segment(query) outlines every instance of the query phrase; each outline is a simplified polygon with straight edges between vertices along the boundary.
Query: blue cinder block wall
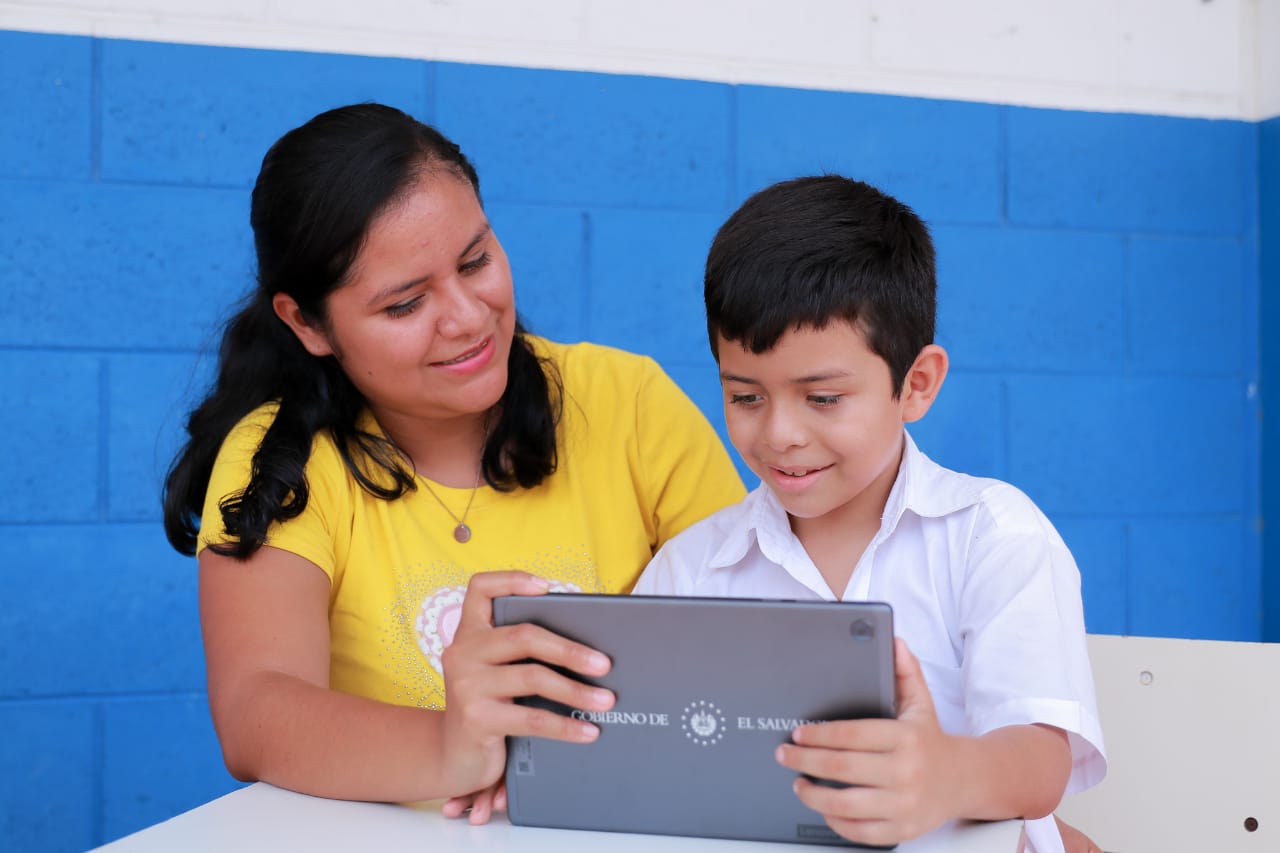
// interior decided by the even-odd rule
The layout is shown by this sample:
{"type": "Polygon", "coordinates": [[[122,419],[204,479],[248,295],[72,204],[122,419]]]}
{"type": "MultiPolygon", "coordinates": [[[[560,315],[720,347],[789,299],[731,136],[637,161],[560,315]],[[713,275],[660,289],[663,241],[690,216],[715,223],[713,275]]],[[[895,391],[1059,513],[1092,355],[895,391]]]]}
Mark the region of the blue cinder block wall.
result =
{"type": "MultiPolygon", "coordinates": [[[[1276,287],[1276,207],[1277,125],[1103,114],[649,78],[0,32],[0,447],[0,526],[0,850],[77,850],[108,841],[232,789],[207,716],[193,562],[169,551],[160,529],[159,486],[186,411],[207,378],[219,323],[253,278],[247,194],[268,144],[321,109],[368,99],[390,102],[442,127],[478,164],[487,208],[514,264],[518,303],[533,329],[559,339],[590,339],[654,354],[721,427],[719,393],[700,315],[700,266],[716,226],[752,190],[801,172],[844,171],[899,195],[931,223],[940,249],[940,339],[954,359],[942,400],[913,433],[944,464],[1010,480],[1028,492],[1058,525],[1080,561],[1090,631],[1254,640],[1263,636],[1258,373],[1276,354],[1259,348],[1259,317],[1278,311],[1259,291],[1263,278],[1276,287]]],[[[1267,626],[1280,616],[1280,590],[1269,580],[1267,626]]]]}
{"type": "MultiPolygon", "coordinates": [[[[1260,293],[1259,330],[1280,328],[1280,118],[1274,118],[1259,124],[1260,248],[1260,293]]],[[[1270,419],[1261,418],[1262,444],[1261,477],[1262,481],[1260,523],[1263,533],[1263,603],[1264,613],[1263,640],[1280,643],[1280,420],[1273,408],[1270,419]],[[1270,528],[1261,522],[1270,519],[1270,528]]],[[[1280,382],[1280,343],[1274,334],[1260,336],[1260,384],[1266,389],[1280,382]]]]}

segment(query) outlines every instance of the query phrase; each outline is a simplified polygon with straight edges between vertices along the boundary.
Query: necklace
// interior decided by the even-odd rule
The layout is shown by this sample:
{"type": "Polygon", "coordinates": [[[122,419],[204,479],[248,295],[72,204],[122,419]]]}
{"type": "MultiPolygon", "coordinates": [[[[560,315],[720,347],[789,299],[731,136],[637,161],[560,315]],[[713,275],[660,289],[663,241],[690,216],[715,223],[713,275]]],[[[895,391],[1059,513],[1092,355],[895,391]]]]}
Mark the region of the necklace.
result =
{"type": "Polygon", "coordinates": [[[470,495],[466,506],[461,517],[457,516],[434,491],[424,477],[422,481],[431,495],[450,516],[456,523],[453,533],[454,540],[460,543],[466,543],[472,538],[471,528],[464,522],[467,516],[481,481],[483,468],[477,471],[477,478],[470,495]]]}
{"type": "MultiPolygon", "coordinates": [[[[483,477],[483,443],[482,446],[481,460],[478,464],[476,480],[461,517],[457,516],[434,491],[424,477],[423,483],[436,502],[443,508],[456,523],[453,533],[454,540],[461,544],[469,542],[472,537],[472,531],[465,521],[475,497],[483,477]]],[[[489,427],[491,411],[485,411],[482,427],[482,432],[486,442],[489,435],[489,427]]]]}

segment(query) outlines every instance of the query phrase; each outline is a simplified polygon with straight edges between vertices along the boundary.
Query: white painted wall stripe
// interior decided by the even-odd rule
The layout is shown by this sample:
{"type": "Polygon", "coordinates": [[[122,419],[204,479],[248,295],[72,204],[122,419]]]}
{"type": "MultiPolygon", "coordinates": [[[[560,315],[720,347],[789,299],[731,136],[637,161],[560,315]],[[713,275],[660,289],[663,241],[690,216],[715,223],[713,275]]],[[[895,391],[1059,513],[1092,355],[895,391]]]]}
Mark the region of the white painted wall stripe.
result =
{"type": "Polygon", "coordinates": [[[1252,0],[1258,6],[1254,22],[1255,30],[1252,41],[1254,48],[1253,55],[1254,65],[1252,72],[1254,79],[1259,81],[1253,118],[1269,118],[1280,116],[1280,0],[1252,0]]]}
{"type": "Polygon", "coordinates": [[[1256,120],[1280,114],[1280,0],[819,0],[322,0],[0,0],[0,28],[186,43],[363,54],[518,66],[642,74],[716,81],[897,94],[1062,108],[1256,120]]]}

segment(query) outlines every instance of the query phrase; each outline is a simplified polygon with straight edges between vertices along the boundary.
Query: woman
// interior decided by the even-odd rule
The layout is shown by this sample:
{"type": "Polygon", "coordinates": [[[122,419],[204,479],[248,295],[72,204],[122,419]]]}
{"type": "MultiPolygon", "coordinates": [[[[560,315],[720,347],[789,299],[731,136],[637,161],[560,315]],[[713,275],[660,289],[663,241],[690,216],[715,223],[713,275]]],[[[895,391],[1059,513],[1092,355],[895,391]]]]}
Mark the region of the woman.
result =
{"type": "Polygon", "coordinates": [[[283,136],[267,153],[253,192],[251,218],[258,260],[258,288],[225,330],[215,387],[188,419],[189,440],[169,471],[165,492],[165,529],[174,548],[197,557],[211,711],[228,767],[234,776],[328,797],[394,801],[455,797],[454,812],[481,790],[473,820],[484,820],[503,767],[505,735],[535,734],[577,742],[595,738],[594,726],[512,703],[513,697],[534,694],[581,708],[608,708],[613,697],[527,660],[535,659],[584,674],[601,674],[609,663],[593,651],[531,626],[492,628],[490,602],[498,594],[536,594],[552,588],[625,593],[659,545],[688,525],[741,496],[743,486],[707,420],[652,361],[599,346],[557,344],[527,335],[516,318],[508,262],[481,206],[476,172],[456,146],[431,128],[385,105],[365,104],[328,111],[283,136]]]}

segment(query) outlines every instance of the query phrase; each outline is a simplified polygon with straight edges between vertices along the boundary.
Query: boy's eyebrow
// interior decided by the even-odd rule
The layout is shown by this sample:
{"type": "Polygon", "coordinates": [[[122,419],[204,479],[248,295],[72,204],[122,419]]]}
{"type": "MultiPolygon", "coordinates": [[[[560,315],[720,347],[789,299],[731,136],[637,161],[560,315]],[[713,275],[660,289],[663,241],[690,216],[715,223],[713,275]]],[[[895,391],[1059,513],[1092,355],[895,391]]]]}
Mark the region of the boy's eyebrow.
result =
{"type": "MultiPolygon", "coordinates": [[[[382,288],[366,302],[369,307],[373,307],[388,297],[402,293],[428,280],[429,275],[382,288]]],[[[465,257],[491,232],[491,225],[486,221],[480,228],[459,255],[459,259],[465,257]]]]}
{"type": "MultiPolygon", "coordinates": [[[[846,370],[832,370],[824,372],[800,377],[789,380],[791,384],[803,385],[851,377],[852,373],[846,370]]],[[[722,370],[720,377],[722,381],[753,385],[761,384],[759,380],[730,373],[722,370]]]]}
{"type": "Polygon", "coordinates": [[[820,373],[800,377],[790,380],[792,384],[809,384],[837,379],[848,378],[853,374],[849,371],[836,369],[820,373]]]}

